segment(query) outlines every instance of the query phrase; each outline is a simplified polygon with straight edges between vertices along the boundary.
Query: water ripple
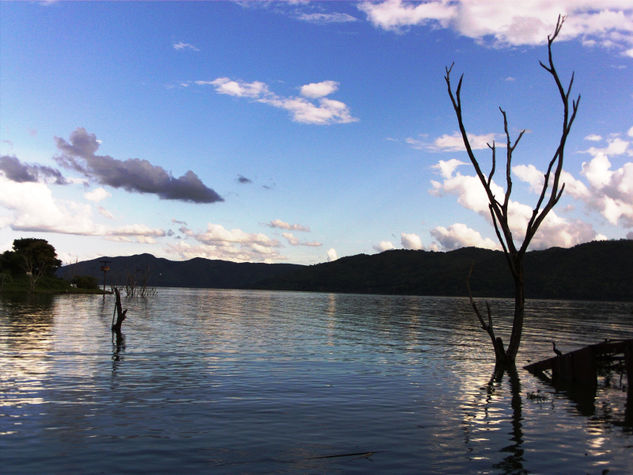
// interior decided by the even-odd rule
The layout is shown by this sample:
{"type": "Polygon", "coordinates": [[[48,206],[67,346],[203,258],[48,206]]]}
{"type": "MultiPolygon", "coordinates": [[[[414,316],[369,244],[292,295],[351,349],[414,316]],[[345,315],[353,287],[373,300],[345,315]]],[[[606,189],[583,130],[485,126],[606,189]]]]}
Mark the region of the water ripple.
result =
{"type": "MultiPolygon", "coordinates": [[[[113,302],[98,296],[65,296],[29,301],[0,300],[0,441],[7,473],[198,472],[228,473],[365,472],[401,473],[470,472],[594,472],[607,468],[613,473],[629,471],[633,431],[617,424],[624,418],[624,395],[614,387],[600,389],[591,414],[568,397],[523,372],[494,379],[488,336],[479,329],[466,299],[221,290],[161,289],[155,298],[126,300],[129,309],[122,339],[113,339],[110,330],[113,302]]],[[[550,356],[552,339],[566,352],[605,338],[633,338],[631,304],[617,303],[529,301],[520,364],[550,356]]],[[[508,335],[513,302],[501,299],[490,300],[499,332],[508,335]]]]}

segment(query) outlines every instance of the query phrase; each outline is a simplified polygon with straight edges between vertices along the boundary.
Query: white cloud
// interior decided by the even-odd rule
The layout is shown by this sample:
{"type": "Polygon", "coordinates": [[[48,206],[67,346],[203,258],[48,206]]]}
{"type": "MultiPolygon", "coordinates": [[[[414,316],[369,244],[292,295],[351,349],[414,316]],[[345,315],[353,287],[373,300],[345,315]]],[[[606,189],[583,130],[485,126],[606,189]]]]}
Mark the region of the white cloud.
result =
{"type": "Polygon", "coordinates": [[[322,244],[318,242],[314,241],[311,242],[301,241],[297,238],[291,233],[282,233],[282,236],[287,240],[290,245],[295,246],[320,247],[322,244]]]}
{"type": "MultiPolygon", "coordinates": [[[[544,177],[544,173],[536,168],[535,166],[530,164],[531,165],[518,165],[512,167],[512,172],[521,180],[529,184],[532,192],[540,194],[543,185],[544,177]]],[[[568,193],[575,198],[584,199],[588,198],[591,193],[585,184],[575,178],[569,173],[563,170],[561,174],[561,182],[565,184],[565,193],[568,193]]]]}
{"type": "Polygon", "coordinates": [[[192,244],[181,239],[167,246],[167,252],[183,259],[190,259],[196,257],[204,257],[210,259],[219,259],[240,262],[274,262],[285,259],[277,250],[281,246],[280,242],[269,237],[262,233],[248,233],[240,229],[226,229],[221,224],[208,223],[206,230],[202,232],[195,232],[183,226],[179,229],[188,239],[192,239],[196,242],[192,244]]]}
{"type": "Polygon", "coordinates": [[[602,138],[600,135],[596,134],[590,134],[584,138],[585,140],[590,141],[597,142],[602,140],[602,138]]]}
{"type": "Polygon", "coordinates": [[[308,232],[310,231],[310,227],[299,224],[290,224],[279,219],[275,219],[266,225],[272,228],[276,228],[288,230],[308,232]]]}
{"type": "Polygon", "coordinates": [[[198,241],[208,245],[219,245],[234,244],[251,245],[256,244],[265,247],[277,247],[280,245],[278,241],[272,239],[262,233],[247,233],[239,229],[228,230],[219,224],[208,223],[206,231],[195,235],[198,241]]]}
{"type": "Polygon", "coordinates": [[[607,140],[607,146],[603,148],[597,147],[591,147],[584,152],[594,156],[599,154],[610,155],[621,155],[629,153],[629,141],[624,140],[617,136],[613,136],[607,140]]]}
{"type": "Polygon", "coordinates": [[[372,247],[372,248],[378,252],[383,252],[389,250],[394,249],[394,246],[392,242],[388,241],[382,241],[372,247]]]}
{"type": "Polygon", "coordinates": [[[617,225],[622,221],[625,226],[633,228],[633,162],[624,163],[619,169],[613,169],[611,161],[605,153],[598,151],[590,161],[582,163],[582,173],[586,178],[591,188],[591,193],[584,198],[585,203],[591,208],[599,211],[610,224],[617,225]]]}
{"type": "MultiPolygon", "coordinates": [[[[597,211],[612,225],[622,225],[633,228],[633,161],[624,162],[619,168],[614,168],[610,156],[622,157],[630,155],[631,143],[614,134],[607,142],[604,148],[592,147],[585,151],[593,157],[589,160],[582,163],[581,174],[586,179],[586,183],[576,178],[568,172],[562,171],[561,180],[565,185],[565,193],[573,198],[580,200],[591,210],[597,211]]],[[[540,193],[543,181],[543,172],[532,165],[527,166],[522,165],[513,167],[513,172],[522,180],[530,184],[533,192],[540,193]]]]}
{"type": "Polygon", "coordinates": [[[301,92],[305,97],[284,97],[274,94],[265,83],[257,81],[247,82],[222,77],[211,81],[194,80],[194,84],[201,86],[213,85],[217,93],[252,99],[257,102],[288,111],[295,122],[310,124],[324,125],[356,122],[358,119],[353,117],[347,105],[340,101],[324,97],[336,91],[338,87],[338,83],[334,81],[325,81],[318,83],[311,83],[301,87],[301,92]]]}
{"type": "Polygon", "coordinates": [[[236,246],[228,243],[208,244],[200,243],[192,245],[184,241],[180,240],[173,243],[168,244],[166,251],[170,254],[182,259],[192,259],[197,257],[201,257],[209,259],[228,260],[236,262],[263,262],[270,263],[285,260],[285,257],[279,254],[275,248],[268,247],[255,244],[248,246],[236,246]]]}
{"type": "Polygon", "coordinates": [[[0,206],[12,212],[13,216],[5,220],[5,224],[16,230],[39,232],[54,232],[67,234],[98,235],[103,229],[93,223],[91,215],[91,209],[89,205],[69,201],[55,200],[49,187],[45,183],[31,182],[18,183],[11,181],[0,175],[0,187],[2,191],[0,195],[0,206]]]}
{"type": "Polygon", "coordinates": [[[177,42],[172,44],[173,48],[176,50],[189,50],[196,51],[196,52],[200,51],[197,47],[189,43],[181,42],[177,42]]]}
{"type": "Polygon", "coordinates": [[[627,134],[629,137],[633,137],[633,126],[628,130],[627,134]]]}
{"type": "MultiPolygon", "coordinates": [[[[531,242],[531,247],[537,249],[555,246],[567,247],[594,239],[596,234],[591,225],[580,221],[567,220],[557,215],[555,211],[551,211],[541,225],[538,232],[531,242]]],[[[453,168],[453,172],[449,176],[444,175],[442,181],[432,181],[432,188],[429,193],[439,196],[446,194],[451,194],[457,196],[458,203],[468,209],[475,211],[491,223],[487,196],[478,178],[474,176],[462,175],[453,168]]],[[[510,199],[508,208],[509,212],[509,225],[517,246],[521,243],[525,233],[525,228],[532,214],[532,207],[510,199]]],[[[531,184],[532,189],[536,190],[538,185],[542,180],[542,173],[538,173],[534,167],[528,166],[515,166],[512,171],[519,170],[518,177],[531,184]]],[[[493,182],[491,186],[494,195],[501,198],[504,194],[504,190],[493,182]]],[[[583,193],[581,183],[574,183],[569,187],[579,194],[583,193]]],[[[438,163],[437,169],[442,170],[438,163]]]]}
{"type": "Polygon", "coordinates": [[[400,0],[389,0],[382,2],[362,2],[358,8],[367,14],[368,20],[376,27],[393,31],[401,31],[405,28],[417,25],[430,25],[435,27],[450,28],[462,35],[493,46],[542,45],[548,35],[552,32],[559,14],[567,14],[566,26],[561,33],[561,39],[580,38],[587,46],[596,45],[620,49],[624,55],[632,56],[633,34],[633,9],[629,0],[601,0],[599,6],[592,0],[524,0],[520,2],[509,1],[447,0],[432,0],[421,3],[404,2],[400,0]]]}
{"type": "MultiPolygon", "coordinates": [[[[455,171],[456,167],[447,167],[441,168],[441,162],[433,167],[440,170],[443,174],[441,183],[440,181],[431,180],[432,188],[429,192],[433,195],[438,196],[445,194],[452,194],[458,196],[458,203],[464,207],[474,211],[485,216],[489,214],[488,200],[487,196],[477,176],[465,175],[455,171]],[[452,173],[448,174],[449,170],[452,173]]],[[[503,196],[503,189],[493,182],[492,187],[493,193],[497,196],[503,196]]]]}
{"type": "Polygon", "coordinates": [[[320,24],[335,23],[346,23],[358,21],[357,17],[344,13],[303,13],[296,17],[300,20],[312,23],[320,24]]]}
{"type": "Polygon", "coordinates": [[[238,81],[232,80],[226,77],[221,77],[211,81],[193,81],[197,85],[213,85],[215,88],[217,93],[239,97],[256,98],[260,98],[269,94],[268,86],[265,83],[257,81],[251,82],[238,81]]]}
{"type": "Polygon", "coordinates": [[[329,263],[338,259],[338,256],[336,251],[334,248],[330,248],[327,252],[327,259],[329,263]]]}
{"type": "Polygon", "coordinates": [[[263,98],[258,101],[279,108],[284,109],[290,112],[295,122],[320,125],[326,125],[334,123],[350,123],[358,120],[352,116],[346,104],[336,100],[325,98],[320,98],[316,104],[305,99],[297,97],[283,98],[263,98]]]}
{"type": "Polygon", "coordinates": [[[165,231],[161,229],[151,228],[146,225],[142,224],[133,224],[124,226],[108,231],[106,235],[115,236],[140,236],[163,237],[167,234],[165,231]]]}
{"type": "MultiPolygon", "coordinates": [[[[445,134],[437,138],[433,143],[434,144],[428,146],[429,149],[437,151],[465,151],[465,149],[461,133],[456,132],[451,135],[445,134]]],[[[496,137],[494,133],[489,133],[480,135],[472,134],[468,134],[468,138],[472,149],[474,150],[487,149],[489,143],[491,146],[496,137]]],[[[505,147],[505,142],[496,144],[499,147],[505,147]]]]}
{"type": "Polygon", "coordinates": [[[339,83],[334,81],[329,80],[316,83],[311,83],[301,86],[300,91],[301,95],[310,98],[318,98],[326,96],[332,94],[338,90],[339,83]]]}
{"type": "Polygon", "coordinates": [[[441,25],[445,26],[456,14],[456,8],[445,1],[433,1],[413,4],[409,3],[404,3],[400,0],[388,0],[381,3],[376,3],[364,2],[359,4],[358,8],[366,13],[370,22],[376,26],[388,30],[397,30],[406,26],[427,24],[431,22],[437,22],[441,25]]]}
{"type": "Polygon", "coordinates": [[[101,187],[99,187],[91,191],[84,193],[85,198],[90,201],[99,202],[111,196],[111,194],[101,187]]]}
{"type": "Polygon", "coordinates": [[[420,237],[416,234],[410,233],[401,233],[401,244],[405,249],[420,250],[423,248],[422,242],[420,237]]]}
{"type": "Polygon", "coordinates": [[[453,174],[457,167],[463,165],[467,165],[467,163],[456,159],[451,159],[447,161],[441,160],[437,164],[432,166],[433,169],[437,169],[440,173],[442,177],[446,178],[450,178],[453,174]]]}
{"type": "Polygon", "coordinates": [[[500,249],[499,243],[488,238],[483,238],[479,232],[470,228],[464,224],[460,223],[455,223],[447,228],[439,226],[431,230],[431,234],[439,243],[444,250],[451,250],[463,247],[475,246],[475,247],[491,249],[500,249]]]}

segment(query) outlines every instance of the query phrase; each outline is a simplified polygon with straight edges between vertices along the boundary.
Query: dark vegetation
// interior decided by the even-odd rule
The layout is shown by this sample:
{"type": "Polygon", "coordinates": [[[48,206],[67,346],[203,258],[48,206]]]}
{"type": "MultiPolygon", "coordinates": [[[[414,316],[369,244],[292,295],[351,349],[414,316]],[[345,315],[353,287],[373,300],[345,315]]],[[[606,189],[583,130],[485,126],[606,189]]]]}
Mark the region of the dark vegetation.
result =
{"type": "Polygon", "coordinates": [[[37,292],[50,293],[67,292],[71,290],[82,289],[87,291],[96,289],[96,280],[90,276],[80,276],[74,275],[68,280],[61,279],[55,275],[62,263],[57,257],[55,248],[44,239],[25,238],[14,240],[12,250],[0,254],[0,292],[37,292]]]}
{"type": "MultiPolygon", "coordinates": [[[[123,257],[108,257],[111,269],[107,276],[108,285],[114,284],[124,286],[130,273],[138,272],[147,276],[147,285],[153,287],[180,287],[258,289],[443,296],[467,296],[466,277],[474,263],[471,285],[473,295],[479,297],[513,297],[514,286],[503,252],[474,248],[463,248],[448,252],[394,250],[375,255],[362,254],[343,258],[333,262],[314,265],[236,263],[198,258],[187,261],[172,261],[147,254],[123,257]]],[[[526,298],[633,301],[633,240],[586,242],[569,249],[558,248],[527,252],[525,258],[526,298]]],[[[100,258],[63,267],[58,272],[58,276],[89,275],[102,281],[103,275],[100,269],[100,258]]]]}

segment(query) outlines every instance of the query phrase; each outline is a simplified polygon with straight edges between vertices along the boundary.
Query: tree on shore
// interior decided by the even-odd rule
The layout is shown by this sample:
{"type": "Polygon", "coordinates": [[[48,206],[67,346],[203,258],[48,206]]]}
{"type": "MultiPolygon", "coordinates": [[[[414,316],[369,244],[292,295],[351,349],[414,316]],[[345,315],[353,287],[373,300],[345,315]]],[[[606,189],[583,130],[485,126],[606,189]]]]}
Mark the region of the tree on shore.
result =
{"type": "Polygon", "coordinates": [[[510,135],[506,112],[500,107],[506,139],[505,176],[505,192],[503,197],[494,196],[493,187],[493,179],[496,169],[496,144],[488,145],[491,151],[492,163],[489,173],[485,175],[473,151],[463,120],[461,94],[463,75],[459,78],[457,86],[454,90],[451,81],[452,66],[446,68],[445,80],[467,154],[483,187],[488,199],[489,210],[497,237],[501,245],[514,282],[514,316],[510,340],[506,349],[501,338],[495,334],[490,308],[487,304],[487,318],[485,318],[473,299],[468,285],[471,303],[482,327],[490,336],[498,365],[513,366],[520,346],[525,312],[524,257],[530,243],[543,221],[562,196],[565,185],[561,181],[561,174],[563,167],[565,145],[577,112],[580,100],[580,95],[575,99],[570,99],[574,78],[573,73],[566,87],[561,82],[553,60],[552,45],[559,34],[564,22],[564,17],[559,16],[554,32],[548,38],[548,62],[540,64],[554,80],[563,108],[562,128],[558,144],[545,172],[540,194],[527,225],[521,243],[516,245],[510,226],[510,213],[509,208],[512,185],[511,169],[513,153],[526,130],[521,131],[513,142],[510,135]]]}
{"type": "Polygon", "coordinates": [[[52,275],[61,266],[61,262],[58,258],[54,247],[44,239],[28,238],[14,240],[13,245],[13,253],[17,262],[19,262],[22,269],[28,277],[30,290],[33,291],[37,283],[43,276],[52,275]]]}

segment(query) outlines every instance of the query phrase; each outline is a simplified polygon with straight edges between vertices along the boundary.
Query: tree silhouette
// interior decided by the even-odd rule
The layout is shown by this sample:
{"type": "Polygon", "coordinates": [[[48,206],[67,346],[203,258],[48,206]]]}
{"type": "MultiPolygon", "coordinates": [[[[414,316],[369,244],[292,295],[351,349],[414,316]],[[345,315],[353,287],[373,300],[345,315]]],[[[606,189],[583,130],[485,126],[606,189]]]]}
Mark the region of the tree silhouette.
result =
{"type": "Polygon", "coordinates": [[[29,280],[30,290],[33,291],[37,283],[42,276],[53,274],[56,269],[61,265],[61,261],[57,257],[55,248],[44,239],[28,238],[14,240],[13,245],[13,250],[29,280]]]}
{"type": "Polygon", "coordinates": [[[566,89],[562,83],[553,62],[552,45],[560,32],[565,18],[559,15],[554,32],[548,38],[548,61],[539,63],[553,78],[563,105],[563,114],[562,129],[559,142],[545,173],[540,195],[525,229],[525,233],[520,245],[516,245],[509,223],[510,214],[509,206],[512,187],[511,166],[513,153],[526,130],[521,131],[513,142],[510,135],[506,112],[501,108],[506,139],[505,179],[506,183],[504,197],[496,197],[493,191],[493,178],[496,171],[496,144],[488,145],[491,151],[492,159],[491,169],[487,176],[483,172],[471,146],[463,120],[461,94],[463,76],[462,74],[454,91],[451,81],[452,65],[446,68],[445,80],[467,154],[486,193],[489,204],[489,210],[497,237],[503,249],[514,283],[514,291],[515,303],[513,325],[509,343],[506,349],[501,338],[495,335],[490,308],[487,304],[487,320],[482,314],[471,295],[471,303],[482,327],[490,336],[495,352],[497,364],[513,365],[520,346],[524,317],[525,304],[524,279],[524,256],[532,239],[545,218],[560,199],[564,190],[564,183],[561,183],[561,173],[563,168],[565,144],[576,116],[581,95],[570,101],[570,95],[574,79],[573,73],[566,89]]]}

